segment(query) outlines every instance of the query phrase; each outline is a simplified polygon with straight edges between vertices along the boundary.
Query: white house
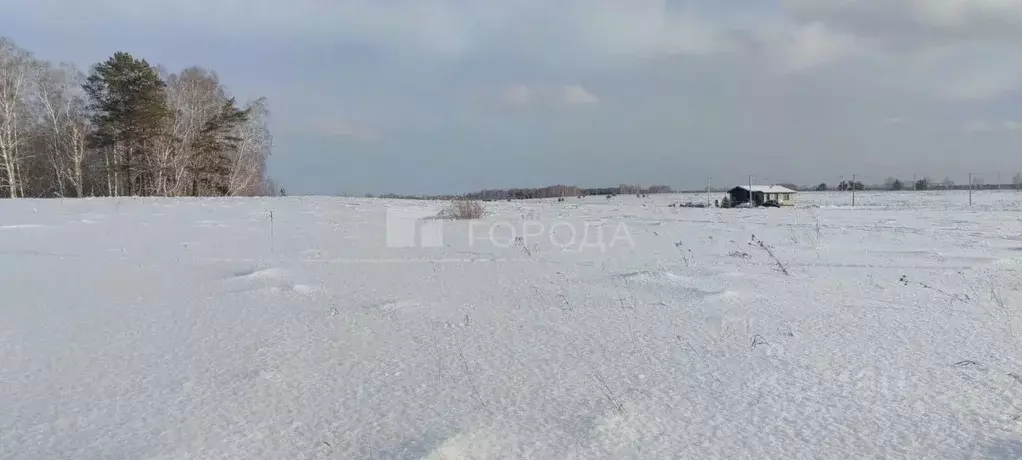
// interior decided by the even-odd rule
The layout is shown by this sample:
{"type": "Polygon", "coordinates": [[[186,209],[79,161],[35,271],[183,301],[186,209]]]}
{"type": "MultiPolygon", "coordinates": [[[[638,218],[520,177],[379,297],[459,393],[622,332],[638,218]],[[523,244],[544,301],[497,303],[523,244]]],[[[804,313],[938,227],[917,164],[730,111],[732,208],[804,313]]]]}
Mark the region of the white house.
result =
{"type": "Polygon", "coordinates": [[[732,206],[749,202],[751,197],[752,203],[757,206],[761,205],[767,201],[775,201],[784,206],[793,206],[796,191],[781,186],[773,185],[766,186],[760,185],[754,185],[752,186],[739,186],[732,189],[728,192],[732,206]]]}

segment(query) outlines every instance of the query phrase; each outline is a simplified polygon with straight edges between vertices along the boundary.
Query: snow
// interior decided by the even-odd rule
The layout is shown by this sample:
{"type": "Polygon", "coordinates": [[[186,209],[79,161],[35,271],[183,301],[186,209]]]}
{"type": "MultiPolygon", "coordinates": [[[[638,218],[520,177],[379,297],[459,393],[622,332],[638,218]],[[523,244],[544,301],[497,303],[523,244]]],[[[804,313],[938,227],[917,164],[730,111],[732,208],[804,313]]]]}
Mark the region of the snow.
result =
{"type": "Polygon", "coordinates": [[[1022,193],[978,191],[970,208],[966,191],[917,193],[857,193],[854,209],[848,193],[801,193],[796,207],[781,209],[699,209],[667,207],[698,195],[492,202],[482,222],[443,222],[443,247],[387,247],[387,208],[432,215],[443,203],[340,198],[16,200],[0,203],[0,458],[207,459],[342,459],[919,458],[1022,458],[1022,276],[1022,193]]]}

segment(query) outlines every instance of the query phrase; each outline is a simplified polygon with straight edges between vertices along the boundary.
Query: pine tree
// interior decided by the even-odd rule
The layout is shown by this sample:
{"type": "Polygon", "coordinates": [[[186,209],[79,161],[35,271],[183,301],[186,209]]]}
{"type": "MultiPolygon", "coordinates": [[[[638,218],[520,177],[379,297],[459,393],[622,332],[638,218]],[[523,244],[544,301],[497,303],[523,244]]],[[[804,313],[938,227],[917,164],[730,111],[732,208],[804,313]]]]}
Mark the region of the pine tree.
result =
{"type": "Polygon", "coordinates": [[[103,150],[106,158],[109,192],[114,195],[152,195],[154,188],[152,183],[151,158],[153,143],[164,131],[164,125],[172,115],[167,105],[165,86],[157,71],[143,59],[137,59],[127,52],[118,52],[106,61],[95,66],[83,87],[90,101],[91,120],[97,130],[91,142],[95,147],[103,150]]]}

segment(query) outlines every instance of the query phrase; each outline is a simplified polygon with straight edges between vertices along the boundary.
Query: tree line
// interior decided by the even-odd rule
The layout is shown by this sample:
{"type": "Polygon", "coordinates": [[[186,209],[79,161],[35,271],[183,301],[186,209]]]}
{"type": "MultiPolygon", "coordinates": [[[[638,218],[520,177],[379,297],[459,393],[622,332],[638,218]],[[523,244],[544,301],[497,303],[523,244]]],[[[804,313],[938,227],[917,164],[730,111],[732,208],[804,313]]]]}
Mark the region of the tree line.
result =
{"type": "MultiPolygon", "coordinates": [[[[1022,190],[1022,173],[1013,176],[1011,184],[988,184],[981,178],[973,178],[972,184],[957,184],[951,179],[947,177],[940,181],[924,178],[913,181],[906,181],[893,177],[886,178],[884,184],[874,185],[866,185],[859,181],[841,181],[835,188],[839,191],[864,190],[889,190],[893,191],[910,190],[922,191],[929,190],[966,190],[970,188],[977,190],[992,190],[1008,188],[1022,190]]],[[[828,184],[822,183],[812,188],[802,188],[806,190],[825,191],[829,190],[828,184]]]]}
{"type": "Polygon", "coordinates": [[[213,71],[193,66],[174,74],[125,52],[117,52],[105,61],[93,65],[87,75],[71,65],[41,61],[9,39],[0,37],[0,197],[179,196],[248,196],[272,194],[275,188],[266,173],[266,161],[271,152],[272,137],[267,126],[269,112],[264,97],[240,105],[213,71]]]}
{"type": "Polygon", "coordinates": [[[556,185],[538,188],[518,188],[485,190],[466,194],[464,198],[471,199],[494,200],[517,199],[530,199],[553,198],[576,196],[605,195],[639,194],[672,193],[671,187],[663,185],[655,185],[647,187],[636,185],[623,184],[616,187],[584,188],[574,186],[556,185]]]}
{"type": "Polygon", "coordinates": [[[434,195],[418,195],[384,194],[379,195],[367,194],[367,198],[445,200],[478,200],[491,201],[498,200],[555,198],[575,196],[606,195],[637,194],[675,193],[670,186],[656,185],[646,187],[635,185],[620,185],[616,187],[590,188],[583,188],[575,186],[553,185],[548,187],[531,188],[492,189],[462,194],[434,195]]]}

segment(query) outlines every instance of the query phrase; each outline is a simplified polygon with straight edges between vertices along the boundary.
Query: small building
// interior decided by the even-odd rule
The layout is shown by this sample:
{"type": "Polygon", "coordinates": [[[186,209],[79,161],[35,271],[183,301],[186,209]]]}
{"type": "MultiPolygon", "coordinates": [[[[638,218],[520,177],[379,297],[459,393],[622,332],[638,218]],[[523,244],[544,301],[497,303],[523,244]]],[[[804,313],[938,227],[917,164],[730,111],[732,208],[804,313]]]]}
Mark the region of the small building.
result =
{"type": "Polygon", "coordinates": [[[753,186],[738,186],[728,191],[731,206],[734,206],[751,202],[755,206],[759,206],[768,201],[775,201],[783,206],[794,206],[794,197],[797,192],[785,187],[774,185],[769,186],[755,185],[753,186]]]}

